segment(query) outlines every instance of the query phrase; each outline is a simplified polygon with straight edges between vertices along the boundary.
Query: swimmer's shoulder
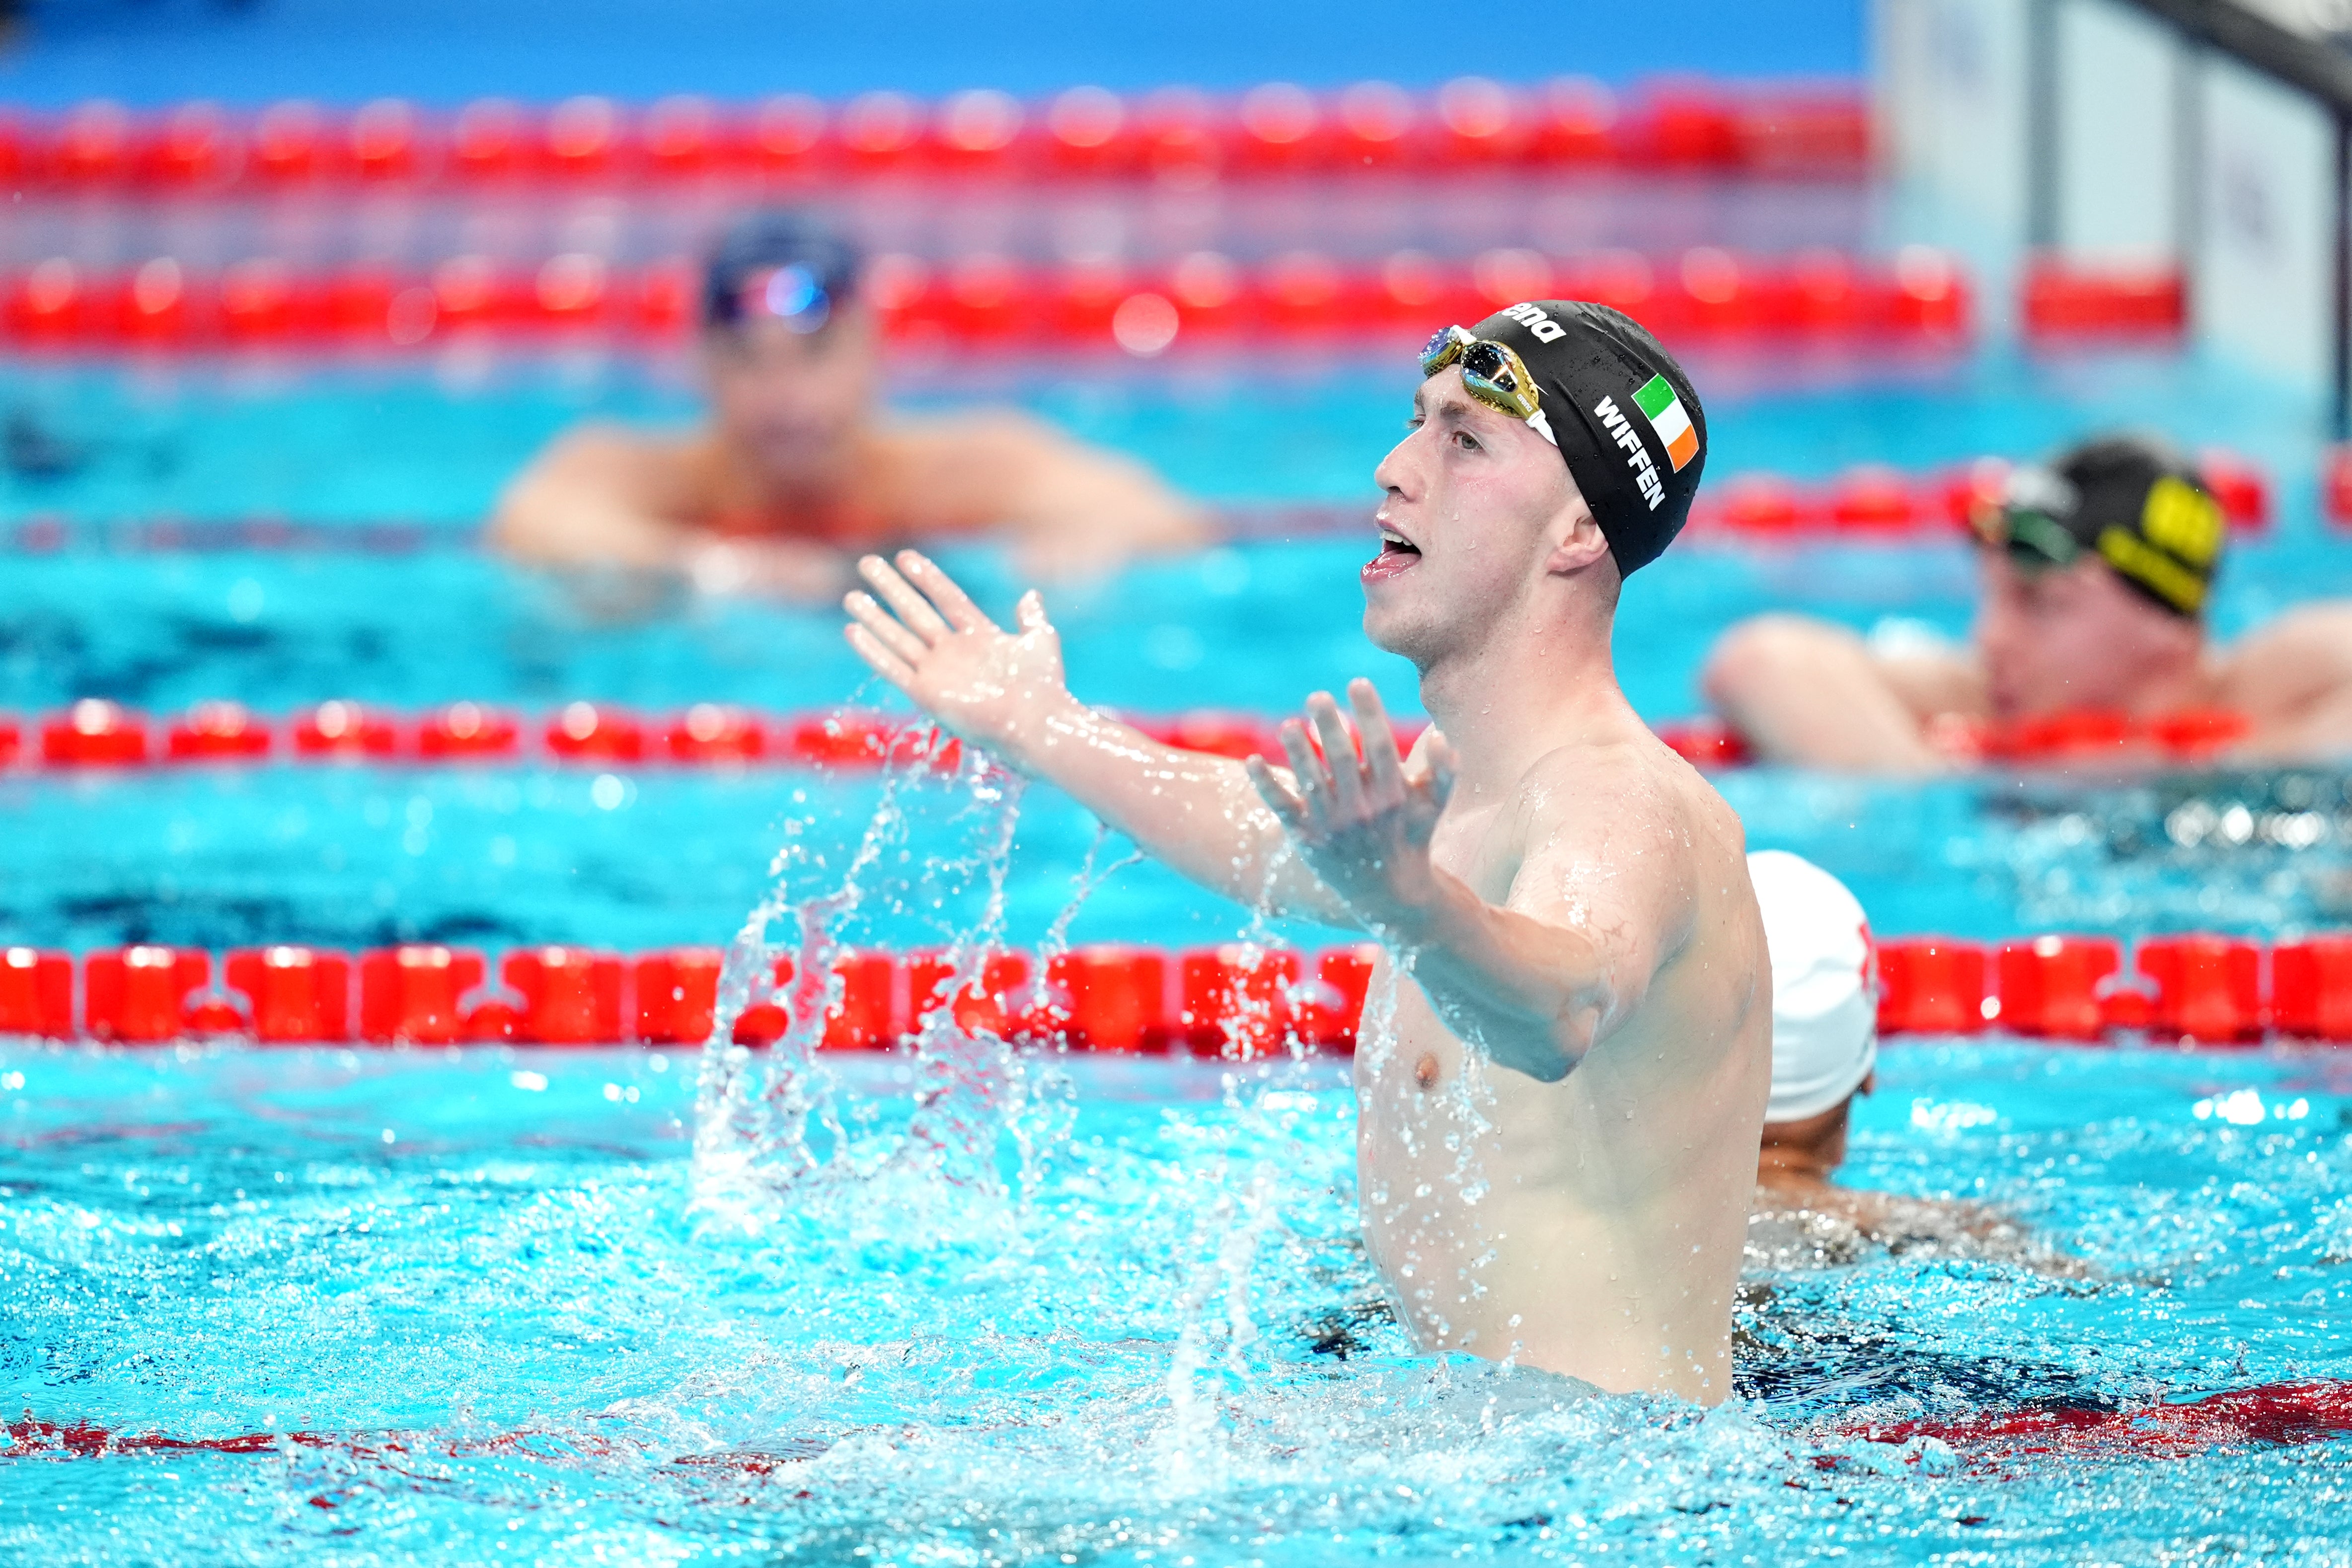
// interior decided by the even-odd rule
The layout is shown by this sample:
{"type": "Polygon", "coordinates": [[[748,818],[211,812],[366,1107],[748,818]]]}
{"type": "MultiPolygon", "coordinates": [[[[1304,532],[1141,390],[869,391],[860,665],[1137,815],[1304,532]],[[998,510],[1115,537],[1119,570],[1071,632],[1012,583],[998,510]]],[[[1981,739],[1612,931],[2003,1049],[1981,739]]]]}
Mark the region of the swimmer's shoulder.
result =
{"type": "Polygon", "coordinates": [[[920,530],[958,530],[1006,523],[1035,487],[1038,475],[1050,472],[1069,443],[1052,427],[1016,410],[983,409],[892,420],[866,435],[863,462],[871,500],[901,526],[920,530]]]}
{"type": "Polygon", "coordinates": [[[1699,774],[1635,720],[1616,735],[1564,742],[1539,755],[1523,774],[1517,792],[1516,811],[1532,850],[1565,822],[1604,823],[1612,837],[1632,832],[1667,846],[1695,847],[1702,839],[1717,837],[1727,824],[1737,836],[1738,821],[1699,774]]]}
{"type": "Polygon", "coordinates": [[[2214,655],[2215,694],[2218,704],[2257,716],[2284,715],[2340,694],[2352,681],[2352,601],[2337,600],[2298,605],[2250,632],[2214,655]]]}
{"type": "Polygon", "coordinates": [[[897,418],[877,429],[871,436],[876,451],[887,458],[908,463],[989,463],[1023,459],[1067,445],[1067,438],[1049,423],[1015,409],[980,408],[951,413],[897,418]]]}
{"type": "Polygon", "coordinates": [[[693,497],[713,491],[720,464],[716,444],[702,434],[686,432],[652,432],[613,422],[597,421],[575,426],[552,441],[530,470],[534,476],[562,484],[599,486],[643,500],[657,499],[671,506],[690,504],[693,497]]]}
{"type": "Polygon", "coordinates": [[[585,421],[559,434],[544,450],[542,463],[599,466],[678,463],[689,460],[692,455],[709,444],[707,440],[691,432],[654,432],[613,421],[585,421]]]}

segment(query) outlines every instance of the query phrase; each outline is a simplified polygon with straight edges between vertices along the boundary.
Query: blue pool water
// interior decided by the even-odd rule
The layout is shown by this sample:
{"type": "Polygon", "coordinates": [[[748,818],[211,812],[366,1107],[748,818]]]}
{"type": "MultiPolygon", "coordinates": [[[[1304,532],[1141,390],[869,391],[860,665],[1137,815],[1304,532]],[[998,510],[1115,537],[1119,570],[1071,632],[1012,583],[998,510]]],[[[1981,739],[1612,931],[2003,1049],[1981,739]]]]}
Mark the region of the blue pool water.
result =
{"type": "Polygon", "coordinates": [[[2344,1445],[2114,1447],[2058,1458],[1928,1437],[1873,1443],[1870,1425],[2042,1410],[2115,1411],[2284,1380],[2351,1377],[2345,1259],[2352,1249],[2352,1067],[2335,1054],[2201,1056],[1921,1045],[1891,1051],[1859,1115],[1853,1174],[1863,1185],[1995,1202],[2083,1261],[2071,1276],[1937,1255],[1753,1258],[1741,1312],[1740,1399],[1706,1416],[1651,1399],[1579,1400],[1535,1377],[1417,1357],[1377,1309],[1377,1283],[1352,1236],[1352,1101],[1335,1070],[1017,1060],[951,1048],[977,1134],[929,1163],[909,1155],[903,1068],[860,1061],[816,1093],[843,1132],[752,1202],[698,1187],[690,1157],[695,1061],[649,1052],[0,1051],[0,1374],[12,1414],[259,1450],[138,1449],[82,1457],[25,1427],[0,1465],[0,1557],[28,1563],[776,1561],[878,1563],[1773,1562],[2340,1561],[2344,1445]]]}
{"type": "MultiPolygon", "coordinates": [[[[54,514],[93,526],[59,552],[14,557],[0,581],[0,708],[28,713],[92,694],[164,710],[218,695],[279,710],[337,695],[408,706],[469,697],[544,708],[581,696],[666,711],[702,699],[801,711],[879,699],[827,612],[572,591],[481,557],[467,541],[504,476],[566,421],[587,414],[676,421],[693,406],[682,371],[543,362],[307,372],[254,367],[15,368],[0,394],[77,459],[66,473],[0,479],[0,522],[54,514]],[[106,525],[163,515],[204,521],[275,516],[320,529],[318,549],[128,555],[106,549],[106,525]],[[395,553],[333,547],[389,519],[415,525],[395,553]]],[[[0,841],[0,924],[28,941],[575,940],[629,947],[724,939],[760,894],[782,822],[796,819],[840,861],[868,817],[869,784],[640,769],[597,806],[593,776],[557,772],[259,768],[64,781],[0,775],[0,803],[28,830],[0,841]]],[[[2352,820],[2336,778],[2210,778],[2119,787],[2102,779],[1976,780],[1899,788],[1753,771],[1723,781],[1756,842],[1798,849],[1853,881],[1882,930],[1997,936],[2042,928],[2292,930],[2336,922],[2352,901],[2352,820]]],[[[1990,452],[2031,455],[2080,434],[2094,418],[2236,447],[2274,476],[2280,515],[2270,539],[2240,547],[2223,576],[2214,619],[2226,635],[2309,595],[2352,592],[2352,553],[2316,516],[2317,413],[2258,381],[2197,360],[2027,361],[1998,354],[1853,377],[1722,360],[1706,365],[1717,476],[1761,469],[1814,477],[1864,458],[1922,469],[1990,452]]],[[[1369,673],[1401,711],[1417,706],[1409,669],[1369,646],[1358,629],[1360,538],[1317,536],[1240,545],[1051,592],[1075,686],[1092,701],[1150,711],[1206,705],[1274,711],[1369,673]]],[[[914,405],[997,396],[1158,465],[1195,493],[1239,506],[1370,501],[1369,472],[1395,432],[1407,376],[1385,361],[1345,361],[1264,382],[1230,361],[1203,360],[1149,376],[1044,364],[996,373],[933,366],[911,381],[914,405]]],[[[1865,629],[1906,622],[1951,636],[1966,631],[1972,563],[1955,543],[1771,550],[1692,540],[1633,580],[1619,615],[1618,671],[1637,708],[1656,720],[1699,712],[1698,668],[1720,629],[1764,607],[1797,607],[1865,629]]],[[[1122,870],[1077,915],[1076,938],[1208,939],[1234,930],[1234,913],[1149,866],[1122,870]]],[[[1090,820],[1045,792],[1025,802],[1010,887],[1012,936],[1034,941],[1055,915],[1093,838],[1090,820]]],[[[992,551],[959,550],[954,563],[1000,611],[1020,587],[992,551]]]]}
{"type": "MultiPolygon", "coordinates": [[[[843,1563],[1796,1562],[2345,1561],[2346,1447],[2326,1425],[2141,1442],[2201,1397],[2351,1375],[2352,1055],[2280,1048],[2207,1054],[1927,1042],[1891,1047],[1859,1115],[1851,1177],[1864,1187],[1992,1204],[2032,1229],[2043,1254],[1757,1243],[1740,1314],[1739,1401],[1708,1415],[1416,1356],[1384,1315],[1353,1228],[1352,1103],[1332,1065],[1083,1061],[934,1040],[919,1111],[907,1059],[725,1061],[646,1051],[105,1051],[0,1041],[0,1560],[46,1563],[771,1561],[843,1563]],[[2058,1455],[1984,1428],[2039,1413],[2106,1432],[2058,1455]],[[698,1114],[698,1084],[723,1069],[756,1092],[729,1118],[698,1114]]],[[[664,710],[709,697],[797,710],[872,698],[829,613],[575,593],[478,557],[467,538],[505,471],[579,413],[679,418],[683,382],[612,363],[416,369],[9,368],[0,395],[76,461],[0,481],[0,521],[53,513],[101,526],[0,572],[0,706],[26,712],[94,692],[162,709],[216,695],[274,709],[341,695],[409,706],[466,695],[540,707],[583,695],[664,710]],[[203,519],[274,513],[330,532],[308,550],[111,551],[103,525],[170,511],[203,519]],[[400,552],[358,549],[367,524],[417,524],[400,552]]],[[[835,936],[907,946],[973,932],[1001,891],[1003,937],[1207,942],[1254,930],[1246,916],[1140,864],[1052,792],[785,771],[274,767],[0,779],[0,939],[47,944],[574,940],[627,949],[728,939],[755,906],[857,891],[835,936]]],[[[2297,929],[2340,923],[2352,899],[2352,810],[2340,772],[1971,779],[1904,789],[1754,769],[1721,779],[1756,842],[1800,849],[1849,879],[1882,931],[2297,929]]],[[[2237,446],[2279,477],[2280,526],[2229,568],[2218,618],[2230,632],[2311,592],[2352,591],[2352,554],[2316,518],[2313,413],[2216,365],[1990,357],[1875,375],[1710,366],[1718,467],[1819,476],[1862,458],[1920,466],[2053,444],[2098,413],[2237,446]]],[[[1079,690],[1111,705],[1275,708],[1365,672],[1410,710],[1410,674],[1362,642],[1353,576],[1361,540],[1303,536],[1250,541],[1052,595],[1079,690]]],[[[1275,383],[1205,361],[1160,375],[926,371],[914,402],[990,392],[1161,465],[1199,494],[1243,505],[1360,499],[1402,400],[1394,366],[1345,364],[1275,383]]],[[[1645,715],[1693,713],[1703,650],[1724,624],[1771,604],[1959,632],[1970,563],[1948,543],[1780,552],[1695,543],[1634,580],[1620,620],[1620,674],[1645,715]]],[[[991,551],[955,559],[995,605],[1018,586],[991,551]]]]}

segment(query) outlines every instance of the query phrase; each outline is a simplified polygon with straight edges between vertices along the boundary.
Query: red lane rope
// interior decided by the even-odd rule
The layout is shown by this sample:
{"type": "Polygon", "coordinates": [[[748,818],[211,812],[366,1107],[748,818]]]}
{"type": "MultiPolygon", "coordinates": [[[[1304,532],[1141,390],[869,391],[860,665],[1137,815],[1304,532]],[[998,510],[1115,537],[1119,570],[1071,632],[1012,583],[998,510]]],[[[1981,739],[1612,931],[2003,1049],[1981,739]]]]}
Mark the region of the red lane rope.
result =
{"type": "MultiPolygon", "coordinates": [[[[387,763],[503,765],[543,763],[600,767],[818,767],[853,770],[903,764],[951,770],[961,763],[961,747],[907,717],[851,710],[774,716],[731,705],[701,702],[670,716],[650,717],[611,705],[579,700],[535,718],[493,704],[460,700],[417,715],[334,699],[274,720],[231,701],[202,700],[164,723],[109,699],[85,698],[27,727],[16,716],[0,712],[0,764],[51,771],[180,765],[387,763]]],[[[2229,710],[2187,710],[2144,718],[2096,711],[2065,712],[2003,724],[1949,721],[1939,726],[1934,738],[1955,759],[1985,764],[2059,768],[2208,763],[2250,733],[2249,720],[2229,710]]],[[[1276,716],[1196,708],[1177,715],[1122,715],[1151,737],[1181,748],[1241,759],[1281,755],[1276,716]]],[[[1716,719],[1661,721],[1659,737],[1695,765],[1712,769],[1744,766],[1754,759],[1745,739],[1716,719]]],[[[1423,726],[1400,724],[1399,739],[1408,747],[1423,726]]]]}
{"type": "MultiPolygon", "coordinates": [[[[1266,333],[1339,343],[1419,340],[1435,321],[1476,319],[1518,298],[1559,294],[1612,304],[1675,344],[1802,341],[1944,350],[1962,346],[1972,329],[1971,288],[1957,263],[1940,252],[1915,246],[1881,264],[1827,250],[1764,257],[1704,246],[1656,259],[1629,251],[1553,256],[1525,249],[1493,250],[1463,263],[1405,250],[1367,265],[1301,249],[1248,265],[1203,250],[1160,267],[1031,267],[1003,256],[971,256],[940,267],[895,253],[876,257],[866,285],[889,337],[903,345],[1006,352],[1095,349],[1150,359],[1181,343],[1240,344],[1266,333]]],[[[627,269],[584,252],[520,267],[478,255],[451,256],[423,275],[372,265],[317,275],[261,256],[212,273],[164,255],[121,272],[97,272],[56,256],[0,282],[0,330],[21,350],[177,352],[220,349],[404,350],[457,342],[678,340],[695,318],[699,275],[687,257],[627,269]]]]}
{"type": "MultiPolygon", "coordinates": [[[[194,1035],[245,1038],[266,1043],[703,1044],[712,1031],[723,956],[717,948],[675,948],[631,956],[578,946],[509,949],[494,970],[482,950],[417,943],[360,955],[294,944],[211,951],[149,945],[73,955],[27,946],[0,947],[0,1033],[152,1044],[194,1035]]],[[[1024,1041],[1103,1051],[1257,1055],[1288,1048],[1350,1051],[1377,950],[1360,943],[1315,953],[1238,944],[1184,950],[1106,943],[1046,956],[1008,950],[987,953],[951,999],[952,967],[940,952],[845,951],[814,969],[773,955],[733,1038],[760,1046],[782,1038],[790,1019],[823,1009],[822,1044],[835,1050],[886,1049],[913,1038],[943,1006],[961,1028],[1024,1041]]],[[[1880,940],[1878,1025],[1884,1035],[1972,1036],[1994,1028],[2022,1038],[2090,1044],[2132,1034],[2204,1047],[2236,1047],[2275,1037],[2352,1044],[2352,934],[2319,935],[2273,945],[2211,933],[2146,936],[2130,946],[2114,936],[2053,933],[1992,945],[1920,936],[1880,940]]]]}
{"type": "MultiPolygon", "coordinates": [[[[1832,1425],[1818,1435],[1897,1445],[1926,1437],[1948,1443],[1980,1469],[2030,1458],[2178,1459],[2219,1449],[2302,1446],[2352,1436],[2352,1383],[2310,1378],[2225,1391],[2179,1403],[2151,1403],[2117,1410],[2070,1407],[1995,1410],[1953,1418],[1832,1425]]],[[[364,1459],[404,1464],[422,1453],[453,1457],[520,1455],[534,1458],[642,1457],[644,1445],[601,1436],[533,1428],[475,1437],[421,1432],[358,1433],[252,1432],[203,1439],[122,1430],[90,1422],[46,1420],[26,1416],[4,1427],[11,1444],[0,1458],[59,1460],[155,1453],[279,1454],[290,1448],[339,1450],[364,1459]]],[[[736,1469],[747,1476],[766,1475],[781,1463],[814,1457],[825,1444],[803,1438],[783,1451],[681,1456],[672,1463],[736,1469]]],[[[1843,1461],[1824,1454],[1815,1463],[1833,1470],[1843,1461]]]]}
{"type": "Polygon", "coordinates": [[[792,189],[914,176],[986,181],[1079,179],[1150,181],[1189,190],[1225,178],[1465,173],[1484,170],[1676,172],[1860,181],[1870,172],[1870,110],[1861,91],[1844,87],[1780,88],[1686,79],[1652,85],[1623,99],[1589,78],[1563,78],[1528,89],[1466,77],[1421,95],[1376,80],[1322,94],[1277,81],[1225,98],[1179,88],[1127,97],[1084,86],[1028,104],[1001,91],[976,89],[932,103],[894,91],[872,91],[836,104],[791,93],[747,105],[678,95],[637,110],[605,98],[576,97],[545,110],[489,98],[446,116],[390,98],[343,114],[296,100],[246,116],[201,101],[147,115],[93,100],[57,117],[0,119],[0,183],[63,193],[121,190],[184,195],[247,192],[318,193],[432,185],[496,191],[535,183],[572,190],[740,182],[792,189]]]}
{"type": "MultiPolygon", "coordinates": [[[[1855,465],[1824,480],[1804,480],[1760,471],[1739,472],[1712,485],[1695,502],[1687,536],[1696,541],[1785,542],[1793,540],[1904,541],[1964,537],[1978,509],[1997,504],[2010,466],[2005,459],[1989,456],[1945,467],[1910,470],[1875,464],[1855,465]]],[[[478,543],[474,528],[394,521],[342,525],[297,522],[275,517],[204,520],[173,517],[92,521],[41,512],[0,528],[0,547],[36,554],[83,548],[117,551],[282,550],[395,554],[478,543]]],[[[1219,525],[1233,537],[1251,539],[1369,530],[1370,504],[1348,502],[1226,503],[1216,508],[1219,525]]],[[[2224,448],[2208,447],[2198,456],[2200,474],[2238,537],[2264,535],[2273,522],[2273,484],[2264,468],[2224,448]]],[[[2341,460],[2346,508],[2352,509],[2352,459],[2341,460]]]]}
{"type": "MultiPolygon", "coordinates": [[[[2352,1384],[2315,1378],[2221,1392],[2178,1404],[2153,1403],[2118,1410],[2061,1407],[1989,1412],[1955,1418],[1867,1423],[1830,1431],[1891,1446],[1930,1437],[1957,1448],[1975,1469],[1995,1469],[2024,1459],[2060,1458],[2176,1459],[2223,1448],[2289,1447],[2352,1436],[2352,1384]]],[[[1825,1456],[1824,1468],[1835,1468],[1838,1461],[1825,1456]]]]}

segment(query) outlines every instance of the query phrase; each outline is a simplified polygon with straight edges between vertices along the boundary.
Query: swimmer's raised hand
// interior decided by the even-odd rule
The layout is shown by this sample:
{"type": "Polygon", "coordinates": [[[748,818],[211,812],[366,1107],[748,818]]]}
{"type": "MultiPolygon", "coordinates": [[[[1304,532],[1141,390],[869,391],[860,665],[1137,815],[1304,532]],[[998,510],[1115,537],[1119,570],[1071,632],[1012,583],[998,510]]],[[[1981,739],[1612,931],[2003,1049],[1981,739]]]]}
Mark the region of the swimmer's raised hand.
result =
{"type": "Polygon", "coordinates": [[[1431,736],[1420,766],[1407,768],[1379,695],[1369,681],[1358,678],[1348,688],[1362,756],[1331,695],[1317,692],[1307,704],[1307,723],[1287,718],[1279,728],[1291,772],[1287,780],[1255,757],[1248,762],[1249,775],[1265,802],[1277,815],[1307,867],[1376,935],[1409,924],[1438,896],[1439,875],[1430,861],[1429,843],[1454,783],[1453,758],[1441,736],[1431,736]],[[1322,755],[1308,739],[1309,722],[1322,755]]]}
{"type": "Polygon", "coordinates": [[[898,551],[895,564],[871,554],[857,561],[858,573],[874,591],[851,591],[843,601],[853,621],[845,629],[848,642],[866,662],[955,736],[984,747],[1013,767],[1029,769],[1031,750],[1044,742],[1046,725],[1060,710],[1076,705],[1066,689],[1058,637],[1034,590],[1024,595],[1016,607],[1017,629],[1010,632],[995,624],[938,565],[916,550],[898,551]]]}

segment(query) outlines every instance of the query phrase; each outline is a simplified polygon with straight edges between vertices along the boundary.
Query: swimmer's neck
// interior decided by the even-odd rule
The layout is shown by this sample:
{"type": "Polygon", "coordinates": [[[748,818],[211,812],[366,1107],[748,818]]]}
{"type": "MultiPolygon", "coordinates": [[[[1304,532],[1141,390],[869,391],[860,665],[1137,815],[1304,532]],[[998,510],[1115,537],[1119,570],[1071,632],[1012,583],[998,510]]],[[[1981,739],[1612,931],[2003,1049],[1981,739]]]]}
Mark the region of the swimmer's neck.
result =
{"type": "Polygon", "coordinates": [[[1621,734],[1627,723],[1639,724],[1617,685],[1611,651],[1611,615],[1605,611],[1564,613],[1529,624],[1526,616],[1508,617],[1475,645],[1431,663],[1420,671],[1423,706],[1455,754],[1459,798],[1512,789],[1540,758],[1565,743],[1621,734]]]}
{"type": "Polygon", "coordinates": [[[1832,1180],[1837,1163],[1823,1156],[1818,1150],[1801,1145],[1767,1141],[1759,1152],[1757,1186],[1777,1197],[1796,1202],[1844,1191],[1832,1180]]]}

